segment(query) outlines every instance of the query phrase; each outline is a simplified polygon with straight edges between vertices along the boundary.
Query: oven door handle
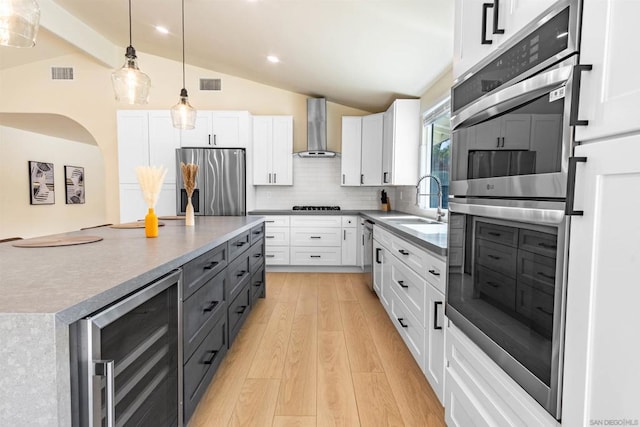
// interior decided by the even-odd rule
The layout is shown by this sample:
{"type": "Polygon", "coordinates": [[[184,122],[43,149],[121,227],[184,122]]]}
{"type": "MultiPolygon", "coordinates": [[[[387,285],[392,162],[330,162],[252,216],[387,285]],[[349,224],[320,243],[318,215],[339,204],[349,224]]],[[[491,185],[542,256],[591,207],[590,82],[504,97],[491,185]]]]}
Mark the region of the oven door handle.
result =
{"type": "Polygon", "coordinates": [[[565,219],[565,213],[564,208],[560,209],[518,206],[491,205],[467,203],[461,203],[450,200],[448,209],[450,213],[464,214],[478,216],[490,217],[543,225],[557,225],[562,223],[565,219]]]}
{"type": "Polygon", "coordinates": [[[488,119],[534,99],[556,88],[561,87],[572,79],[574,67],[574,59],[569,59],[563,66],[541,73],[482,98],[466,107],[451,117],[452,128],[466,127],[488,119]]]}

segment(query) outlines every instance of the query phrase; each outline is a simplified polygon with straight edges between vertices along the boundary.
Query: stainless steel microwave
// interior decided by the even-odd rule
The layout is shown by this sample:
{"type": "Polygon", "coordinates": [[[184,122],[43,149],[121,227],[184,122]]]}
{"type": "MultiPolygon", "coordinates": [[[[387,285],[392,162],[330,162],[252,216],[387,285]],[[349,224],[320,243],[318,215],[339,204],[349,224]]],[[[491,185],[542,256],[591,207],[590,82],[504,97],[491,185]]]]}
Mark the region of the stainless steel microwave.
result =
{"type": "Polygon", "coordinates": [[[557,3],[499,50],[459,79],[452,88],[452,160],[449,192],[451,196],[518,198],[561,199],[566,197],[569,161],[573,148],[572,126],[577,120],[577,93],[581,69],[578,63],[579,15],[580,1],[566,0],[557,3]]]}

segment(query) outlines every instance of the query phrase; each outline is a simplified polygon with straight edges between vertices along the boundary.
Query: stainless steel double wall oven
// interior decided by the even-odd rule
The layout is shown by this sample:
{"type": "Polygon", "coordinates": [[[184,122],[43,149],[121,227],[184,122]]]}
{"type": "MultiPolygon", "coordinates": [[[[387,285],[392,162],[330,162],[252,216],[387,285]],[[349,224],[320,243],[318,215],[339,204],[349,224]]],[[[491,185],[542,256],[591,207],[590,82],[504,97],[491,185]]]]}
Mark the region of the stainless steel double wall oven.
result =
{"type": "Polygon", "coordinates": [[[452,158],[449,209],[449,249],[446,312],[450,320],[463,331],[555,418],[561,418],[561,390],[569,219],[572,213],[573,185],[576,159],[571,157],[573,152],[573,127],[580,124],[577,112],[577,91],[581,74],[585,69],[578,62],[581,7],[580,0],[564,0],[556,3],[499,49],[455,82],[452,91],[452,158]]]}

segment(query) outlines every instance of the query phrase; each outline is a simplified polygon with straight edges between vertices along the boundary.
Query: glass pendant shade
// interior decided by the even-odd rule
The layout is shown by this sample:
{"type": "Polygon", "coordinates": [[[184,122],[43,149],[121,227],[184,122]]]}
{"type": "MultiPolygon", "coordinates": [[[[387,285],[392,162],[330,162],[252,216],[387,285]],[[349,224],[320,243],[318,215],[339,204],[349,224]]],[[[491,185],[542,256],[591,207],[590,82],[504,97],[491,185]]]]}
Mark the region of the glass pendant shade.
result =
{"type": "Polygon", "coordinates": [[[181,90],[179,102],[171,108],[171,114],[173,126],[175,128],[186,130],[194,129],[196,120],[196,110],[189,104],[187,90],[183,87],[181,90]]]}
{"type": "Polygon", "coordinates": [[[137,63],[137,58],[135,54],[135,49],[130,45],[125,56],[126,59],[123,67],[117,70],[112,73],[112,80],[116,101],[125,102],[129,104],[148,104],[149,92],[151,81],[147,75],[139,70],[137,63]]]}
{"type": "Polygon", "coordinates": [[[0,0],[0,45],[5,46],[22,48],[23,47],[34,47],[39,25],[40,9],[38,3],[34,0],[0,0]]]}

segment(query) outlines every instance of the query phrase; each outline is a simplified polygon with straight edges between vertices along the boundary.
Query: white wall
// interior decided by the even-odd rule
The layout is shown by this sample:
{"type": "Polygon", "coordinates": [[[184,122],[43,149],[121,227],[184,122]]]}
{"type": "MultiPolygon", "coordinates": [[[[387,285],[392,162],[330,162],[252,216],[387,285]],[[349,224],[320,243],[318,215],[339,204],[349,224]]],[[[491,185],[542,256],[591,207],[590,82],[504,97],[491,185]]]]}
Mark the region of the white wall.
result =
{"type": "Polygon", "coordinates": [[[104,178],[105,174],[103,157],[98,146],[48,136],[8,127],[0,126],[0,238],[15,237],[25,238],[76,230],[80,228],[105,223],[105,189],[104,178]],[[30,198],[28,160],[54,163],[55,205],[30,205],[30,198]],[[65,184],[64,165],[85,167],[85,204],[69,205],[65,204],[65,184]]]}
{"type": "Polygon", "coordinates": [[[325,205],[330,206],[339,205],[342,209],[353,210],[375,210],[380,208],[379,198],[382,187],[344,187],[340,186],[341,168],[341,158],[337,156],[333,158],[301,158],[294,154],[293,161],[293,186],[256,186],[256,209],[290,209],[295,205],[325,205]]]}

